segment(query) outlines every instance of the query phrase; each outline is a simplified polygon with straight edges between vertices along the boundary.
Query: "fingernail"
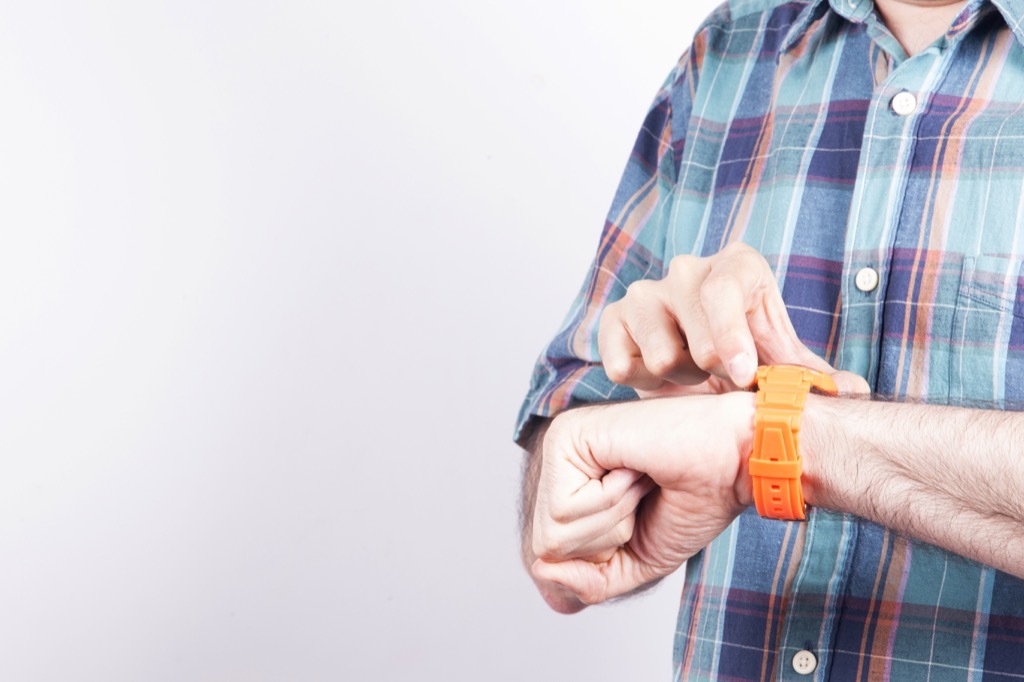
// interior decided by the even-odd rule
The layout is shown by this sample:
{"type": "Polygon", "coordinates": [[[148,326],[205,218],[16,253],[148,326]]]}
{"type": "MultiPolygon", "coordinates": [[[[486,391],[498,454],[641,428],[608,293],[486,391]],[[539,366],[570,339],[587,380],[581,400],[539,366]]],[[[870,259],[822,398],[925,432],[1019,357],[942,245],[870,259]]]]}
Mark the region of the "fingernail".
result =
{"type": "Polygon", "coordinates": [[[753,382],[756,372],[756,364],[752,357],[746,353],[741,353],[733,358],[729,364],[729,371],[733,381],[738,387],[747,387],[753,382]]]}

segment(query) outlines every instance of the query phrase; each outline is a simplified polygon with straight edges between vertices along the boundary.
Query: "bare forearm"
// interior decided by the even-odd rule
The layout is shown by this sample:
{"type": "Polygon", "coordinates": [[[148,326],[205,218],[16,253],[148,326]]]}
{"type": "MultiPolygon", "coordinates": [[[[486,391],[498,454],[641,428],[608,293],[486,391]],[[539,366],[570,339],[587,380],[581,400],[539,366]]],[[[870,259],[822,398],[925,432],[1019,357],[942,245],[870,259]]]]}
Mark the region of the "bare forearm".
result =
{"type": "Polygon", "coordinates": [[[804,485],[809,504],[859,515],[892,529],[1024,578],[1024,414],[1020,413],[815,397],[808,399],[802,435],[805,458],[804,485]]]}

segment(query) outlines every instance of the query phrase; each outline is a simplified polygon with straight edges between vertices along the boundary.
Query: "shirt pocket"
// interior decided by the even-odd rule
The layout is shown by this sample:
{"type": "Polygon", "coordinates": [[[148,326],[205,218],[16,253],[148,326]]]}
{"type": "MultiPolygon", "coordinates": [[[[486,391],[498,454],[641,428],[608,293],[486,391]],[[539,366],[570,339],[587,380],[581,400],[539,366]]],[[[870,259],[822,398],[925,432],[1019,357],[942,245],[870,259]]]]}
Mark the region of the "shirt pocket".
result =
{"type": "Polygon", "coordinates": [[[1022,270],[1024,259],[995,256],[965,257],[954,313],[950,347],[950,403],[967,405],[978,404],[997,407],[1012,407],[1024,404],[1024,274],[1022,270]]]}

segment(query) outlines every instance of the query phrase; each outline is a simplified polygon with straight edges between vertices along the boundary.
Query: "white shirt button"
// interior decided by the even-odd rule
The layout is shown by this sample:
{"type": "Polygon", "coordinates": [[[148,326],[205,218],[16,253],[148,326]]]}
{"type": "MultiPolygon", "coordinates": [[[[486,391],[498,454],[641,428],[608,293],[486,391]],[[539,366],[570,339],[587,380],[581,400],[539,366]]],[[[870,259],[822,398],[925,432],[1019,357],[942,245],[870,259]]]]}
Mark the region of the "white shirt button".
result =
{"type": "Polygon", "coordinates": [[[855,279],[855,286],[862,292],[867,293],[875,290],[879,283],[879,274],[875,269],[868,267],[864,267],[857,272],[855,279]]]}
{"type": "Polygon", "coordinates": [[[914,112],[917,107],[917,99],[913,94],[907,91],[902,91],[893,97],[890,104],[893,112],[900,116],[906,116],[914,112]]]}
{"type": "Polygon", "coordinates": [[[809,675],[815,671],[818,662],[815,656],[812,652],[806,650],[802,650],[795,654],[792,662],[793,668],[799,675],[809,675]]]}

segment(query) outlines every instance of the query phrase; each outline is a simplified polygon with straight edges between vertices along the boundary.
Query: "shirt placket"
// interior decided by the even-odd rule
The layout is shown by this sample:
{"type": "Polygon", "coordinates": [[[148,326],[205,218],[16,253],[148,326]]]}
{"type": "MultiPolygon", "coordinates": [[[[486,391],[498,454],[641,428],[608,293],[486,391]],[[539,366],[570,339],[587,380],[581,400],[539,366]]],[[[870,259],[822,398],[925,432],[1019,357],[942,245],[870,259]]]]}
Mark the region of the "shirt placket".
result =
{"type": "Polygon", "coordinates": [[[802,559],[786,609],[786,615],[782,629],[776,679],[782,681],[792,680],[827,679],[835,621],[840,611],[839,605],[848,577],[849,558],[856,541],[857,525],[839,514],[813,508],[809,516],[807,538],[802,559]]]}
{"type": "MultiPolygon", "coordinates": [[[[887,292],[887,279],[892,266],[892,248],[901,225],[901,214],[915,148],[915,131],[928,94],[941,77],[943,47],[936,46],[905,60],[889,34],[865,8],[869,1],[841,0],[848,3],[849,18],[865,21],[880,47],[888,52],[894,67],[873,92],[866,123],[851,211],[847,226],[845,256],[841,285],[842,319],[838,348],[838,367],[865,376],[874,388],[882,340],[882,324],[887,292]]],[[[828,680],[835,632],[856,546],[858,523],[854,518],[821,510],[811,511],[804,555],[790,594],[781,638],[776,679],[781,681],[828,680]]]]}
{"type": "Polygon", "coordinates": [[[847,229],[841,291],[842,316],[838,347],[839,367],[865,377],[874,389],[877,385],[879,361],[883,340],[882,323],[898,230],[921,228],[902,224],[902,213],[916,145],[916,131],[929,96],[942,77],[945,66],[942,48],[935,46],[895,65],[886,79],[876,87],[868,112],[858,171],[847,229]]]}

